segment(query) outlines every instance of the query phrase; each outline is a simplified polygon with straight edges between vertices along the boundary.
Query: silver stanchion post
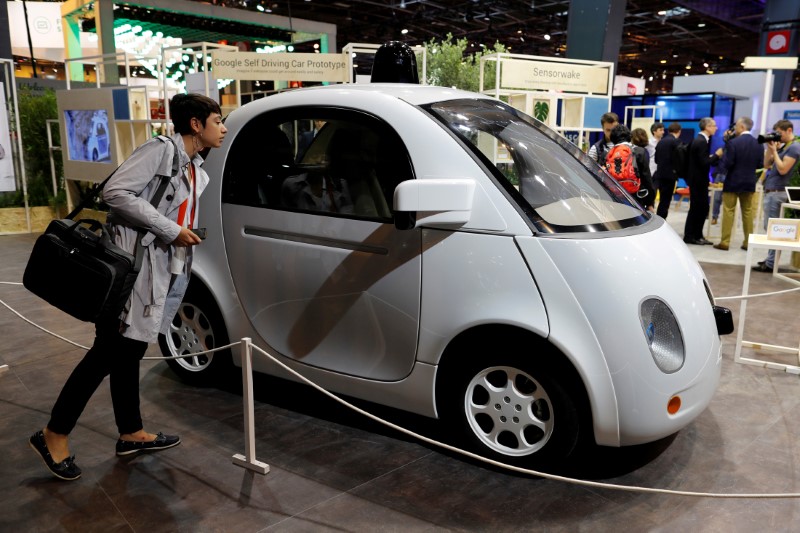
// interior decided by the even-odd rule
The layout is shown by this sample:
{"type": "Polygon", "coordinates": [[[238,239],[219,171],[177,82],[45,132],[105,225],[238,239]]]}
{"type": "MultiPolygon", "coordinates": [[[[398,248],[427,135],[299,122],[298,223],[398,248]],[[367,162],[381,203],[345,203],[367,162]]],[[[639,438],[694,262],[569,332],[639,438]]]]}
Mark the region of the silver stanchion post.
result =
{"type": "Polygon", "coordinates": [[[252,355],[252,349],[251,338],[242,338],[241,347],[244,421],[245,443],[245,455],[237,454],[233,455],[233,463],[261,474],[265,474],[269,472],[269,465],[255,459],[254,413],[253,390],[252,355]]]}

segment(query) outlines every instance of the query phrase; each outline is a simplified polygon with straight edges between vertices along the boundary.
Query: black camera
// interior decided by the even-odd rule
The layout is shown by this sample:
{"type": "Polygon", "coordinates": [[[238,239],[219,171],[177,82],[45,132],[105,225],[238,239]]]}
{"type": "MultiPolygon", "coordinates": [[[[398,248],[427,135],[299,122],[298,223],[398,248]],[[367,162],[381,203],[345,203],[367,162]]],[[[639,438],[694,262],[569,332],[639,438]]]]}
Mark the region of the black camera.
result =
{"type": "Polygon", "coordinates": [[[773,142],[781,142],[781,134],[778,132],[772,132],[765,135],[758,135],[757,139],[758,143],[773,142]]]}
{"type": "Polygon", "coordinates": [[[723,134],[723,139],[726,143],[728,141],[736,136],[735,125],[731,125],[723,134]]]}

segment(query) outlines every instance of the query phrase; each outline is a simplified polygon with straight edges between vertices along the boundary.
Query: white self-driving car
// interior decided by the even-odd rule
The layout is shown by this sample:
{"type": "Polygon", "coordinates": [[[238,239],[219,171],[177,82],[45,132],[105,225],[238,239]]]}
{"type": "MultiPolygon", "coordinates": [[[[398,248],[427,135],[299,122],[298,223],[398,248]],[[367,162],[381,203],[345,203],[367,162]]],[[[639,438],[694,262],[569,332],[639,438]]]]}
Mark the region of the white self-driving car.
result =
{"type": "MultiPolygon", "coordinates": [[[[331,391],[439,419],[454,426],[475,451],[503,461],[529,465],[568,456],[583,437],[604,446],[624,446],[658,440],[687,426],[709,405],[721,373],[720,336],[733,330],[729,310],[717,307],[701,267],[665,220],[648,213],[579,149],[533,119],[495,99],[483,95],[437,87],[400,84],[370,84],[312,88],[283,93],[249,103],[228,115],[225,144],[210,153],[204,167],[212,179],[201,200],[201,225],[208,228],[208,239],[196,248],[191,285],[169,335],[161,338],[164,355],[191,354],[247,337],[297,371],[331,391]]],[[[237,350],[170,361],[172,368],[186,380],[204,381],[224,363],[240,364],[237,350]]],[[[255,354],[254,367],[261,372],[286,375],[278,366],[255,354]]]]}

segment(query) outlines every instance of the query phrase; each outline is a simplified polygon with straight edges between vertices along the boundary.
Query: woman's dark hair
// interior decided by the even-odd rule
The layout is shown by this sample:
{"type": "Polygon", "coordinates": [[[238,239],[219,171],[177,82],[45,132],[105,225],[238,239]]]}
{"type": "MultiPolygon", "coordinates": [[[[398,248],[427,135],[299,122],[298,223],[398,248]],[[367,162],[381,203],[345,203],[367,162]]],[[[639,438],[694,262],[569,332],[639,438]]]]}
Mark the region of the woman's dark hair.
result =
{"type": "Polygon", "coordinates": [[[646,131],[642,128],[636,128],[631,131],[631,143],[637,146],[644,147],[648,146],[649,142],[649,138],[646,131]]]}
{"type": "Polygon", "coordinates": [[[188,94],[177,94],[170,101],[170,113],[175,130],[178,134],[192,134],[191,119],[196,117],[205,126],[207,118],[214,113],[222,114],[219,104],[215,101],[208,97],[197,93],[190,93],[188,94]]]}
{"type": "Polygon", "coordinates": [[[628,127],[623,124],[619,124],[613,128],[610,133],[610,139],[613,144],[618,144],[622,142],[631,142],[631,133],[628,127]]]}

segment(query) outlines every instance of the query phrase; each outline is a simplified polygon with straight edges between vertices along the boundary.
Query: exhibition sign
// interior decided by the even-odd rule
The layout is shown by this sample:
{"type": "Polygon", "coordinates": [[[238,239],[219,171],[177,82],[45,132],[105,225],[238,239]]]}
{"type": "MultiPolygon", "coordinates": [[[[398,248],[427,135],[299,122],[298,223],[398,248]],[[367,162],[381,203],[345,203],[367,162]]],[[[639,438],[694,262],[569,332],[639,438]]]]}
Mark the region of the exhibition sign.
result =
{"type": "Polygon", "coordinates": [[[800,240],[800,233],[798,233],[798,226],[800,226],[800,220],[796,219],[770,218],[768,221],[768,239],[782,241],[792,241],[792,242],[800,240]]]}
{"type": "Polygon", "coordinates": [[[500,87],[504,89],[549,90],[561,92],[567,92],[593,94],[609,94],[609,69],[604,67],[541,61],[532,61],[517,59],[503,59],[501,63],[501,76],[500,87]]]}
{"type": "Polygon", "coordinates": [[[212,52],[212,71],[216,79],[261,80],[294,81],[345,82],[349,80],[349,73],[345,54],[285,53],[268,54],[253,52],[212,52]]]}

